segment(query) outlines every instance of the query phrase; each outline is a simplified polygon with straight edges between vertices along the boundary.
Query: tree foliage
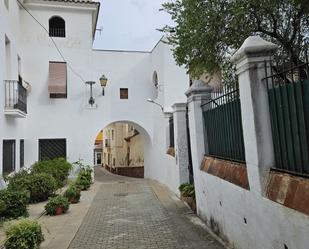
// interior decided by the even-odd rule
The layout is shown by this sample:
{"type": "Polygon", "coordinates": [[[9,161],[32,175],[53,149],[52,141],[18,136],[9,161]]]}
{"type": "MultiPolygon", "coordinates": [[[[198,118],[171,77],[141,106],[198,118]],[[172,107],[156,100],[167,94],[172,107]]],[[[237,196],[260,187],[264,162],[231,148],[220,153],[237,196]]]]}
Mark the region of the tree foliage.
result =
{"type": "Polygon", "coordinates": [[[205,72],[212,73],[223,67],[228,67],[230,57],[242,44],[247,37],[251,35],[260,35],[265,39],[273,42],[279,45],[280,51],[291,59],[295,64],[299,60],[304,52],[305,44],[308,44],[309,24],[309,6],[306,0],[199,0],[172,0],[163,4],[163,10],[170,14],[175,26],[166,26],[161,30],[166,33],[168,43],[174,46],[174,54],[176,61],[179,65],[186,65],[190,74],[194,76],[198,76],[205,72]]]}

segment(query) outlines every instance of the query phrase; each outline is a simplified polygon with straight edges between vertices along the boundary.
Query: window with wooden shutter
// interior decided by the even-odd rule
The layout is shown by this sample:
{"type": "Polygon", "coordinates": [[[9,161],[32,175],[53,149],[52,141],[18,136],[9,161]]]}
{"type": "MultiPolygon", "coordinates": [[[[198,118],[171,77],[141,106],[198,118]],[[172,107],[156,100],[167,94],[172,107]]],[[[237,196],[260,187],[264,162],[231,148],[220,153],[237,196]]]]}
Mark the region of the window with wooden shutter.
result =
{"type": "Polygon", "coordinates": [[[51,99],[52,98],[67,98],[67,64],[64,62],[49,62],[49,76],[48,91],[51,99]]]}
{"type": "Polygon", "coordinates": [[[120,99],[128,99],[128,88],[120,88],[120,99]]]}

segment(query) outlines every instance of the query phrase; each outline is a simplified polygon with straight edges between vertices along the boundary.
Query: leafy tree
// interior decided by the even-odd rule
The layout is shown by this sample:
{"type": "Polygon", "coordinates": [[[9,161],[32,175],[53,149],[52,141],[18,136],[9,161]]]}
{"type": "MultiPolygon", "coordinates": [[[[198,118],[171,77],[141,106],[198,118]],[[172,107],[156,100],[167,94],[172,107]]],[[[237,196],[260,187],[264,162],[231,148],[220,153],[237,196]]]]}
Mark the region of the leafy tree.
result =
{"type": "Polygon", "coordinates": [[[229,60],[231,56],[242,44],[247,37],[251,35],[259,35],[266,39],[279,45],[279,51],[290,58],[292,62],[296,64],[303,57],[305,46],[309,41],[309,6],[306,0],[198,0],[172,0],[163,4],[163,10],[170,14],[175,26],[166,26],[161,30],[166,33],[168,43],[174,46],[173,51],[177,64],[186,66],[189,73],[193,76],[198,76],[205,72],[212,73],[219,69],[230,71],[231,67],[229,60]]]}

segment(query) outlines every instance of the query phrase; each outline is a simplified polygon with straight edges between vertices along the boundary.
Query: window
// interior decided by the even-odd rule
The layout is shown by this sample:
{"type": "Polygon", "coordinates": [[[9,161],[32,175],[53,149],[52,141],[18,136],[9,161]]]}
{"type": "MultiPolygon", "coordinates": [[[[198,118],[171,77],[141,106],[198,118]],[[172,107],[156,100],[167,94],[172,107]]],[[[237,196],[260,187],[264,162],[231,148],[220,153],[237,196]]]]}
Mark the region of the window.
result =
{"type": "Polygon", "coordinates": [[[51,160],[57,158],[66,158],[66,139],[40,139],[39,142],[39,161],[46,160],[51,160]]]}
{"type": "Polygon", "coordinates": [[[3,173],[10,173],[14,171],[15,169],[15,140],[3,140],[3,173]]]}
{"type": "Polygon", "coordinates": [[[113,158],[113,166],[117,165],[116,164],[116,160],[117,159],[113,158]]]}
{"type": "Polygon", "coordinates": [[[169,147],[174,148],[174,120],[172,116],[169,120],[169,147]]]}
{"type": "Polygon", "coordinates": [[[67,64],[64,62],[49,62],[49,75],[48,90],[50,98],[67,98],[67,64]]]}
{"type": "Polygon", "coordinates": [[[111,154],[108,154],[108,166],[111,166],[111,154]]]}
{"type": "Polygon", "coordinates": [[[4,3],[7,9],[8,11],[9,9],[9,0],[4,0],[4,3]]]}
{"type": "Polygon", "coordinates": [[[120,88],[120,99],[128,99],[128,88],[120,88]]]}
{"type": "Polygon", "coordinates": [[[65,29],[65,21],[61,17],[55,16],[51,18],[50,17],[49,24],[49,36],[52,37],[64,37],[66,36],[65,29]]]}
{"type": "Polygon", "coordinates": [[[114,130],[112,130],[112,140],[114,140],[114,130]]]}
{"type": "Polygon", "coordinates": [[[24,166],[24,140],[22,140],[24,139],[20,140],[20,168],[23,168],[24,166]]]}
{"type": "Polygon", "coordinates": [[[158,87],[158,83],[159,85],[158,80],[158,75],[156,71],[154,71],[153,74],[153,84],[157,89],[158,87]]]}

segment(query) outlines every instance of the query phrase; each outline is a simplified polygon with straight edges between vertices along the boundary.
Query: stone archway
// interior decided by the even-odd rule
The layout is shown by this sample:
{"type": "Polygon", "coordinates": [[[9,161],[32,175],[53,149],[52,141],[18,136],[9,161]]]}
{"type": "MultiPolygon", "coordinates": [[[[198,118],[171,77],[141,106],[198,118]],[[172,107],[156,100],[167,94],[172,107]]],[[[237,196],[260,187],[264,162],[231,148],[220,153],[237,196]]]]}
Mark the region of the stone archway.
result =
{"type": "MultiPolygon", "coordinates": [[[[115,167],[116,171],[113,171],[111,167],[109,167],[113,164],[112,161],[107,164],[104,162],[108,161],[106,157],[106,153],[104,155],[104,151],[107,152],[105,148],[102,152],[102,162],[101,166],[103,166],[110,171],[117,174],[142,178],[144,175],[144,171],[148,169],[149,165],[147,162],[150,160],[147,152],[151,149],[152,143],[152,139],[148,131],[143,127],[139,124],[133,121],[125,120],[118,120],[106,124],[105,126],[98,128],[98,131],[104,130],[106,127],[110,127],[113,125],[127,125],[132,126],[138,131],[140,139],[142,140],[142,144],[143,164],[141,168],[141,165],[130,165],[131,171],[133,168],[135,173],[130,174],[127,169],[126,169],[119,167],[115,167]],[[143,173],[141,173],[141,169],[142,171],[143,173]]],[[[106,134],[103,134],[103,144],[109,141],[109,139],[107,139],[106,134]]],[[[130,162],[125,162],[126,165],[128,163],[127,167],[128,165],[129,167],[130,162]]],[[[92,141],[96,141],[94,137],[92,141]]],[[[126,166],[123,163],[122,166],[126,166]]],[[[95,136],[96,138],[96,132],[95,134],[94,132],[95,136]]],[[[117,165],[112,165],[115,166],[117,165]]]]}

